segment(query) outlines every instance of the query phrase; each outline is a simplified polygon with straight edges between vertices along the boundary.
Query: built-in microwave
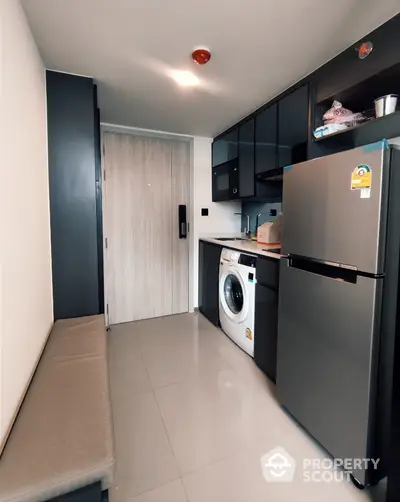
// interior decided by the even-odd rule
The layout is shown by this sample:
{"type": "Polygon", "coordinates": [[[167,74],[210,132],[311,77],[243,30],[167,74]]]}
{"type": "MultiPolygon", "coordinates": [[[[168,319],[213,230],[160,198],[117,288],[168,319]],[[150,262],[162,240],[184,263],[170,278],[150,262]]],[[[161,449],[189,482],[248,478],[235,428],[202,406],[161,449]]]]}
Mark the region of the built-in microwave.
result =
{"type": "Polygon", "coordinates": [[[212,168],[212,200],[215,201],[231,200],[239,197],[239,180],[238,159],[235,158],[212,168]]]}

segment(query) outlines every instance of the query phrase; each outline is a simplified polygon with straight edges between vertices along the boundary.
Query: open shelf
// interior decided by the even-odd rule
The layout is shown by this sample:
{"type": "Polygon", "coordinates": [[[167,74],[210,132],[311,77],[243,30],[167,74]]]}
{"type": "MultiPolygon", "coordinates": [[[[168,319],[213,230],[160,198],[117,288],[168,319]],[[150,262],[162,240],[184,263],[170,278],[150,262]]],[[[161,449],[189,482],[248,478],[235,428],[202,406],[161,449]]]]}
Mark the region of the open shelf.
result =
{"type": "Polygon", "coordinates": [[[388,94],[400,94],[400,63],[378,73],[363,81],[351,87],[336,93],[316,103],[315,110],[315,128],[323,125],[323,114],[331,107],[334,100],[341,102],[343,106],[355,113],[364,111],[374,109],[374,100],[388,94]]]}
{"type": "Polygon", "coordinates": [[[311,152],[311,158],[368,144],[379,140],[400,137],[400,98],[397,107],[397,111],[383,117],[375,118],[375,111],[374,100],[388,94],[400,94],[400,63],[390,67],[353,86],[336,93],[316,103],[314,109],[314,130],[324,125],[323,116],[326,111],[330,109],[334,100],[340,101],[344,107],[355,113],[362,113],[367,119],[347,128],[318,138],[313,137],[311,152]]]}
{"type": "Polygon", "coordinates": [[[374,100],[387,94],[400,94],[400,63],[382,71],[355,85],[334,94],[318,102],[317,106],[326,111],[331,105],[334,100],[342,102],[343,106],[350,109],[355,112],[374,108],[374,100]]]}
{"type": "Polygon", "coordinates": [[[371,132],[375,127],[379,127],[386,123],[393,123],[398,121],[399,125],[399,132],[400,130],[400,111],[397,111],[392,114],[377,118],[368,120],[364,122],[358,124],[352,127],[348,127],[347,129],[341,130],[334,133],[323,136],[318,138],[314,138],[314,142],[318,142],[325,141],[338,136],[342,137],[349,136],[353,135],[356,130],[363,128],[370,128],[371,132]]]}

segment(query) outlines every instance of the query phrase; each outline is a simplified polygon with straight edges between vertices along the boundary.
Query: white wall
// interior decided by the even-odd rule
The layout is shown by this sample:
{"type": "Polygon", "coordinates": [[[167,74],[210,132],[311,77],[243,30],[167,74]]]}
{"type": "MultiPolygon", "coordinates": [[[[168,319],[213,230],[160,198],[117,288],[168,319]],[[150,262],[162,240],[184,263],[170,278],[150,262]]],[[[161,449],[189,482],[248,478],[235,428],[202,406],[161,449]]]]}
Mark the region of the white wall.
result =
{"type": "Polygon", "coordinates": [[[192,285],[191,283],[192,296],[190,304],[196,308],[198,304],[198,243],[199,237],[209,234],[235,234],[240,232],[241,224],[241,218],[233,214],[236,212],[241,212],[241,202],[231,202],[233,201],[212,203],[212,177],[211,148],[212,138],[194,137],[192,144],[193,160],[191,181],[192,187],[192,224],[191,247],[192,251],[191,255],[192,285]],[[209,216],[201,216],[201,208],[209,208],[209,216]]]}
{"type": "Polygon", "coordinates": [[[17,411],[53,323],[48,180],[47,148],[46,100],[44,67],[18,0],[2,0],[0,5],[0,47],[1,51],[0,70],[0,261],[0,450],[17,411]]]}

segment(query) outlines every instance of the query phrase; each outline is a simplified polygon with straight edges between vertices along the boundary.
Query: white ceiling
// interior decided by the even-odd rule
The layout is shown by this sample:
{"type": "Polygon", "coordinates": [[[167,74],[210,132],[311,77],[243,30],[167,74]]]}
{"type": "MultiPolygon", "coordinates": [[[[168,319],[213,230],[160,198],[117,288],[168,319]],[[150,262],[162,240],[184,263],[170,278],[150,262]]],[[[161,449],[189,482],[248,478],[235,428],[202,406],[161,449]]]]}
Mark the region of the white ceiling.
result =
{"type": "Polygon", "coordinates": [[[303,0],[21,0],[46,66],[50,68],[94,77],[98,84],[102,122],[197,135],[213,136],[230,126],[399,12],[398,0],[303,0]],[[200,88],[188,89],[179,88],[165,73],[171,69],[190,69],[204,82],[200,88]],[[212,50],[213,57],[208,65],[200,67],[192,63],[189,56],[193,47],[204,44],[212,50]]]}

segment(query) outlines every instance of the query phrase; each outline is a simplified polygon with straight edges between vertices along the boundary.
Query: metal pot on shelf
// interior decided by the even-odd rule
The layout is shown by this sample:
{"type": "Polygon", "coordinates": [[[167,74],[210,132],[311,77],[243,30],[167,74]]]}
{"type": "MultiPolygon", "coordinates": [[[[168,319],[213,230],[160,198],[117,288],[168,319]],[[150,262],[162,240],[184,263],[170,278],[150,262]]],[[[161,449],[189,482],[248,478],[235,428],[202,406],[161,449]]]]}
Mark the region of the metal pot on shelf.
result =
{"type": "Polygon", "coordinates": [[[378,98],[374,101],[375,105],[375,112],[377,118],[385,116],[395,112],[398,98],[398,94],[389,94],[378,98]]]}

